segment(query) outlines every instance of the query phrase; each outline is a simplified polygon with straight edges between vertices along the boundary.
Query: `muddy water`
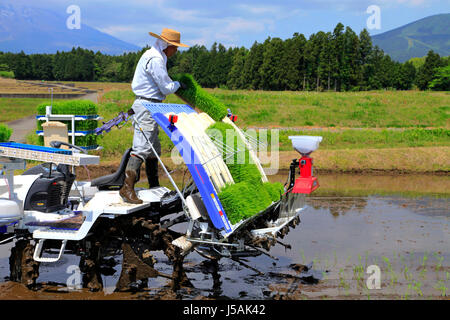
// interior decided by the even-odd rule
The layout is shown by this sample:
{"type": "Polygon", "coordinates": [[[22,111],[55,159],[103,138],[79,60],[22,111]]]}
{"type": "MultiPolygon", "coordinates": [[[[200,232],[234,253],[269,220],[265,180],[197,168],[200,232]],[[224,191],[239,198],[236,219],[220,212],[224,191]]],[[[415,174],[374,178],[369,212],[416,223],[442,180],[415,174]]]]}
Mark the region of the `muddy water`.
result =
{"type": "MultiPolygon", "coordinates": [[[[194,287],[174,294],[168,290],[168,280],[160,278],[149,280],[149,290],[136,294],[112,293],[120,274],[121,256],[112,257],[118,262],[114,273],[103,277],[105,290],[101,293],[77,292],[68,293],[65,285],[55,286],[48,285],[39,291],[31,293],[5,279],[9,273],[8,259],[10,244],[0,249],[0,279],[5,282],[0,285],[0,299],[19,297],[25,299],[133,299],[177,298],[193,299],[198,297],[244,299],[438,299],[449,295],[450,281],[450,201],[450,178],[446,176],[400,176],[318,175],[321,188],[308,199],[308,209],[301,214],[301,224],[280,241],[292,245],[289,251],[279,244],[270,251],[279,260],[274,260],[267,256],[248,258],[245,263],[257,268],[264,274],[259,275],[229,259],[221,259],[217,270],[194,252],[185,259],[185,269],[194,287]],[[371,275],[367,272],[371,267],[380,270],[380,289],[372,288],[377,282],[367,281],[371,275]],[[306,265],[302,272],[297,271],[292,265],[306,265]]],[[[46,283],[52,281],[65,284],[70,274],[66,273],[68,267],[78,263],[78,258],[66,255],[58,264],[41,264],[39,282],[46,283]]],[[[157,270],[170,274],[171,268],[164,254],[157,252],[157,270]]],[[[273,181],[285,182],[286,174],[268,177],[273,181]]]]}

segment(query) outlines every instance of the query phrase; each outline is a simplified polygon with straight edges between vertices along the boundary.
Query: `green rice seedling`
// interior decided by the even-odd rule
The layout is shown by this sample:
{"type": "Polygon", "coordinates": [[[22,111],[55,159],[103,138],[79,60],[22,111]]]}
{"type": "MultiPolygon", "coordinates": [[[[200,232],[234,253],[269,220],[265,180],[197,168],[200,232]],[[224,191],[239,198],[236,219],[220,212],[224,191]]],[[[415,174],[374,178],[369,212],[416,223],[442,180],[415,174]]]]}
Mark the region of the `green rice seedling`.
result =
{"type": "Polygon", "coordinates": [[[301,252],[302,259],[302,263],[305,264],[306,260],[304,253],[304,251],[302,248],[300,252],[301,252]]]}
{"type": "Polygon", "coordinates": [[[406,291],[402,299],[407,300],[409,299],[409,293],[412,288],[412,284],[410,283],[409,283],[406,291]]]}
{"type": "Polygon", "coordinates": [[[320,259],[318,258],[314,258],[312,263],[313,269],[318,269],[320,268],[319,263],[320,265],[320,259]]]}
{"type": "Polygon", "coordinates": [[[408,271],[409,271],[408,267],[405,265],[403,270],[403,274],[406,281],[409,281],[409,275],[408,271]]]}
{"type": "Polygon", "coordinates": [[[423,293],[421,289],[422,283],[417,281],[413,280],[414,285],[413,289],[420,295],[418,296],[423,296],[423,293]]]}
{"type": "Polygon", "coordinates": [[[398,277],[394,270],[392,268],[390,272],[390,274],[389,272],[391,279],[391,286],[395,287],[395,286],[398,282],[398,277]]]}
{"type": "Polygon", "coordinates": [[[190,105],[199,109],[208,114],[210,117],[216,121],[220,121],[227,116],[227,107],[219,100],[200,87],[200,86],[190,74],[178,74],[173,76],[173,80],[179,81],[185,84],[187,88],[185,89],[179,89],[176,93],[180,98],[190,105]]]}
{"type": "Polygon", "coordinates": [[[389,271],[392,267],[391,263],[390,262],[389,258],[388,258],[384,256],[382,256],[383,261],[384,261],[387,266],[387,267],[389,271]]]}
{"type": "Polygon", "coordinates": [[[421,274],[419,274],[422,279],[426,279],[425,278],[427,271],[426,264],[428,259],[428,255],[426,251],[422,259],[422,265],[421,265],[422,267],[420,273],[421,274]]]}
{"type": "Polygon", "coordinates": [[[329,264],[328,257],[325,257],[325,269],[328,270],[329,268],[329,264]]]}
{"type": "Polygon", "coordinates": [[[426,267],[423,267],[420,272],[419,275],[424,281],[426,276],[427,271],[426,267]]]}
{"type": "Polygon", "coordinates": [[[426,251],[422,259],[422,267],[425,267],[425,265],[428,259],[428,255],[426,251]]]}
{"type": "MultiPolygon", "coordinates": [[[[77,115],[81,115],[90,116],[97,115],[98,111],[97,105],[92,102],[88,100],[73,100],[69,101],[54,102],[52,108],[52,114],[77,115]]],[[[76,121],[75,123],[77,131],[85,131],[94,130],[97,126],[97,120],[86,120],[84,121],[76,121]]],[[[45,115],[46,107],[50,103],[41,103],[37,108],[37,115],[45,115]]],[[[67,125],[69,131],[72,130],[72,125],[71,121],[59,121],[67,125]]],[[[38,130],[42,130],[42,123],[45,121],[38,121],[38,130]]]]}
{"type": "Polygon", "coordinates": [[[382,258],[386,265],[389,273],[391,277],[391,281],[390,282],[391,286],[394,286],[397,280],[397,277],[394,271],[393,270],[392,265],[388,257],[383,256],[382,258]]]}
{"type": "Polygon", "coordinates": [[[281,183],[275,182],[274,183],[266,182],[267,183],[263,183],[263,185],[265,189],[269,195],[272,201],[275,202],[279,200],[284,192],[284,187],[281,183]]]}
{"type": "Polygon", "coordinates": [[[222,122],[216,122],[207,129],[206,132],[212,139],[217,141],[221,138],[221,143],[227,146],[228,150],[232,150],[234,156],[226,159],[227,155],[225,153],[223,156],[228,168],[229,169],[235,183],[238,183],[244,181],[251,181],[256,183],[261,180],[261,175],[255,164],[250,160],[249,151],[245,148],[245,144],[232,126],[222,122]]]}
{"type": "Polygon", "coordinates": [[[271,203],[279,200],[284,192],[284,186],[280,183],[262,183],[261,174],[255,164],[251,162],[249,152],[242,140],[235,132],[233,126],[218,121],[207,129],[207,134],[214,140],[221,138],[223,144],[227,146],[229,150],[233,150],[233,161],[227,161],[227,155],[223,155],[226,164],[235,183],[226,186],[219,192],[218,196],[229,219],[232,224],[248,218],[267,208],[271,203]],[[230,142],[226,137],[232,133],[233,141],[230,142]]]}
{"type": "Polygon", "coordinates": [[[254,185],[246,181],[241,181],[243,182],[228,185],[223,188],[218,195],[218,196],[229,219],[233,225],[243,219],[246,219],[263,210],[271,204],[270,196],[262,186],[262,184],[258,185],[254,185]]]}
{"type": "Polygon", "coordinates": [[[441,281],[440,279],[434,287],[435,289],[440,291],[442,297],[446,297],[447,296],[447,292],[448,288],[447,288],[442,280],[441,281]]]}
{"type": "MultiPolygon", "coordinates": [[[[52,114],[64,114],[85,115],[97,115],[98,109],[96,104],[89,100],[72,100],[68,101],[53,102],[52,109],[52,114]]],[[[51,104],[48,102],[46,103],[41,103],[37,108],[37,115],[45,115],[46,110],[46,106],[48,106],[51,104]]]]}
{"type": "Polygon", "coordinates": [[[439,255],[438,253],[434,253],[433,255],[434,255],[437,261],[436,270],[437,273],[442,267],[442,263],[444,259],[444,257],[439,255]]]}
{"type": "Polygon", "coordinates": [[[405,264],[405,260],[404,256],[400,256],[400,261],[403,266],[405,264]]]}
{"type": "Polygon", "coordinates": [[[349,255],[346,260],[345,263],[345,265],[348,265],[351,259],[351,255],[349,255]]]}
{"type": "Polygon", "coordinates": [[[0,142],[4,142],[9,141],[9,139],[12,133],[12,129],[7,126],[8,125],[2,124],[0,122],[0,142]]]}
{"type": "Polygon", "coordinates": [[[354,277],[356,278],[357,282],[357,286],[359,289],[360,284],[364,281],[362,281],[364,278],[364,270],[363,266],[361,262],[361,255],[358,255],[358,258],[359,264],[354,267],[353,269],[354,277]]]}
{"type": "Polygon", "coordinates": [[[343,290],[347,290],[349,286],[345,280],[344,273],[344,272],[343,268],[340,268],[339,271],[339,287],[345,289],[343,290]]]}
{"type": "Polygon", "coordinates": [[[354,279],[355,277],[357,288],[359,288],[360,283],[362,279],[360,270],[359,266],[354,266],[353,269],[354,279]]]}

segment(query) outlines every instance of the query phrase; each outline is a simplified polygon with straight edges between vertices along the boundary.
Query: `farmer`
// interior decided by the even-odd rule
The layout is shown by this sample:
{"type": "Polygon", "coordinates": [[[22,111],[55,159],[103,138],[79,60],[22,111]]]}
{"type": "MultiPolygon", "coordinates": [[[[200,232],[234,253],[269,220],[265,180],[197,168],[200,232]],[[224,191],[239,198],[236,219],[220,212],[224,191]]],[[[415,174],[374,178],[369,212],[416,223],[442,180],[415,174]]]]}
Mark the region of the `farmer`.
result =
{"type": "Polygon", "coordinates": [[[140,59],[137,65],[131,87],[136,97],[132,107],[134,114],[135,125],[132,151],[125,172],[125,179],[124,184],[120,190],[120,194],[124,201],[129,203],[138,204],[144,202],[137,197],[134,189],[134,185],[139,179],[140,166],[145,162],[145,168],[150,188],[159,186],[158,173],[158,161],[148,142],[139,128],[140,127],[149,141],[150,141],[159,156],[161,155],[161,146],[158,137],[159,128],[156,122],[152,117],[149,111],[141,104],[146,101],[154,103],[161,103],[166,97],[166,95],[174,93],[180,88],[185,88],[185,85],[176,81],[172,81],[168,74],[166,65],[167,59],[174,55],[177,51],[178,47],[188,47],[187,45],[180,43],[180,32],[173,30],[164,28],[160,36],[149,31],[149,34],[157,39],[153,47],[145,52],[140,59]],[[139,123],[139,127],[135,124],[139,123]]]}

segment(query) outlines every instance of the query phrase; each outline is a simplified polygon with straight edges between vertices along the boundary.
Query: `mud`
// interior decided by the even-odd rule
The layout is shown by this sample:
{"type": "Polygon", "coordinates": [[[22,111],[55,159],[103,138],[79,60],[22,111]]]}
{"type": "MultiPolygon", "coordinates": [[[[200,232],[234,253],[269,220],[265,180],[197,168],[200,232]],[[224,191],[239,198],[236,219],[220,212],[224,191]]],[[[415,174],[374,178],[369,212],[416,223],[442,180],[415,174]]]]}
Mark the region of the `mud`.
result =
{"type": "Polygon", "coordinates": [[[9,257],[12,244],[0,247],[0,299],[176,299],[269,299],[273,300],[330,299],[448,299],[450,279],[450,238],[449,225],[450,211],[448,177],[434,177],[412,176],[408,177],[370,176],[326,176],[319,176],[320,192],[308,197],[309,208],[301,214],[299,225],[271,248],[270,254],[279,260],[273,259],[266,255],[241,259],[245,264],[260,271],[258,272],[230,259],[215,261],[207,260],[195,252],[185,257],[182,270],[180,264],[175,274],[173,262],[163,250],[152,252],[153,268],[171,277],[149,277],[145,287],[136,292],[114,292],[122,271],[122,255],[110,257],[117,262],[108,274],[102,273],[102,291],[91,293],[88,289],[70,290],[66,284],[69,276],[68,267],[79,264],[79,258],[67,255],[57,264],[41,264],[36,291],[29,290],[22,284],[9,281],[9,257]],[[381,273],[380,289],[368,289],[369,266],[377,266],[381,273]],[[192,286],[184,285],[174,286],[173,279],[176,275],[187,278],[192,286]]]}

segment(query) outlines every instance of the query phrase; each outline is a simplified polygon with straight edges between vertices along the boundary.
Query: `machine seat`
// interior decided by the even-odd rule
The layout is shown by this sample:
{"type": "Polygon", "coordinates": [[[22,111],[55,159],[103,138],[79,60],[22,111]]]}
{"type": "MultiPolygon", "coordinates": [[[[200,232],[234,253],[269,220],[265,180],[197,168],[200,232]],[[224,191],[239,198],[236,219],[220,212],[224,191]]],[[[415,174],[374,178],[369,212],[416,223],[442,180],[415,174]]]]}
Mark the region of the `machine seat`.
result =
{"type": "Polygon", "coordinates": [[[127,165],[130,156],[131,148],[129,148],[123,155],[118,169],[115,173],[97,178],[91,181],[91,187],[98,187],[99,190],[105,190],[120,189],[124,183],[125,175],[125,169],[127,165]]]}

